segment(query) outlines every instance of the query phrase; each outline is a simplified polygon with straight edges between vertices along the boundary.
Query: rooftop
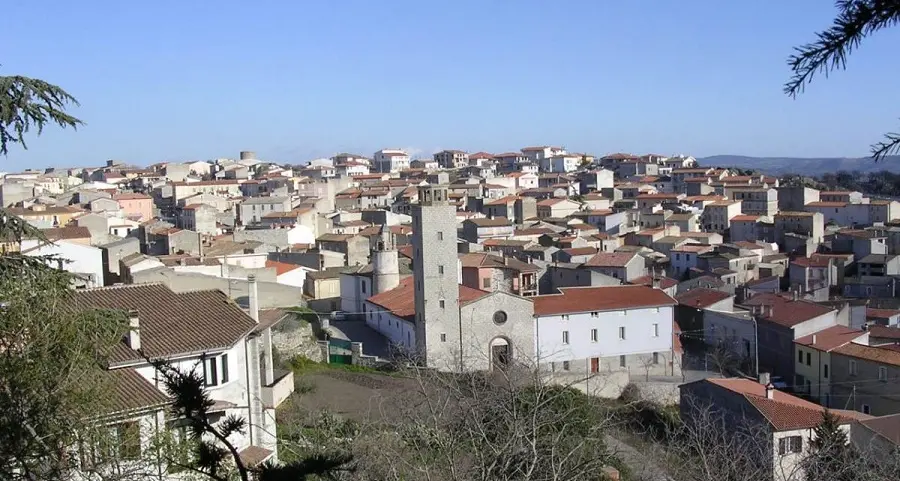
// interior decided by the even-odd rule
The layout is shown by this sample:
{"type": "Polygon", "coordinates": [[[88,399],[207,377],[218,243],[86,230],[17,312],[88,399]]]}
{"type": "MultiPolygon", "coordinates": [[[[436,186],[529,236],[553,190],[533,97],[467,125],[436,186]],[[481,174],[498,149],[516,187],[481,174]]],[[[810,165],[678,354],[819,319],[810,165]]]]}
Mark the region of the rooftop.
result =
{"type": "Polygon", "coordinates": [[[799,338],[794,341],[797,344],[823,351],[828,352],[847,344],[865,335],[865,331],[850,328],[845,326],[837,325],[822,330],[810,335],[799,338]]]}
{"type": "Polygon", "coordinates": [[[535,316],[548,316],[583,312],[619,310],[669,306],[674,306],[677,302],[661,290],[641,285],[621,285],[623,286],[579,287],[560,288],[558,294],[541,295],[533,297],[535,316]]]}
{"type": "MultiPolygon", "coordinates": [[[[230,348],[254,328],[257,323],[220,290],[204,290],[181,293],[176,293],[161,284],[134,284],[74,291],[72,303],[75,309],[108,309],[137,311],[141,329],[141,347],[144,355],[154,358],[200,353],[230,348]]],[[[114,349],[110,359],[114,363],[144,361],[143,355],[131,349],[123,342],[114,349]]]]}

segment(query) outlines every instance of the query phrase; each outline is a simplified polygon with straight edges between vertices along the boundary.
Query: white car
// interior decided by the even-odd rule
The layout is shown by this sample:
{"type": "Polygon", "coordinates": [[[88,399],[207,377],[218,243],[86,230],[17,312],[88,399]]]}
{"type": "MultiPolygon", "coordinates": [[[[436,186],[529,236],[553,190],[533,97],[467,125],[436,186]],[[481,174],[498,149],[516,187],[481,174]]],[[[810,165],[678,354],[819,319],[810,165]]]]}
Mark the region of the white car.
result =
{"type": "Polygon", "coordinates": [[[346,312],[342,311],[332,311],[330,317],[332,321],[345,321],[347,316],[346,317],[346,312]]]}

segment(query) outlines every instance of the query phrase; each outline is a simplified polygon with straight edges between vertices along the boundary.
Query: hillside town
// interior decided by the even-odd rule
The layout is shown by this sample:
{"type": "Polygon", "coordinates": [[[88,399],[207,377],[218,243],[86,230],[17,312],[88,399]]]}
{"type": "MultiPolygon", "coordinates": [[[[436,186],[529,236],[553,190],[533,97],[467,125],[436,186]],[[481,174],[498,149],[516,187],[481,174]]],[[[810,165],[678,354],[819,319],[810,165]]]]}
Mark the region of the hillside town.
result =
{"type": "Polygon", "coordinates": [[[163,421],[169,400],[146,356],[167,359],[180,366],[200,365],[217,416],[237,415],[254,420],[249,430],[232,439],[248,466],[279,460],[278,408],[295,392],[295,374],[277,360],[297,356],[318,362],[371,368],[400,363],[448,373],[525,369],[598,398],[617,399],[633,384],[666,405],[676,405],[685,424],[711,404],[726,416],[752,420],[772,456],[762,462],[774,480],[806,479],[797,467],[827,410],[856,446],[877,445],[882,456],[895,456],[900,437],[900,202],[858,192],[817,190],[763,174],[750,175],[722,166],[701,165],[693,156],[619,153],[596,156],[551,145],[498,153],[446,150],[415,159],[402,149],[384,149],[371,154],[342,153],[298,166],[263,160],[248,150],[231,159],[160,163],[144,167],[111,160],[99,165],[2,173],[0,200],[6,212],[41,230],[43,238],[5,239],[3,251],[65,259],[57,267],[73,274],[77,307],[127,310],[131,329],[113,353],[109,370],[116,387],[120,432],[150,436],[154,420],[163,421]],[[306,329],[285,329],[297,311],[312,321],[306,329]]]}

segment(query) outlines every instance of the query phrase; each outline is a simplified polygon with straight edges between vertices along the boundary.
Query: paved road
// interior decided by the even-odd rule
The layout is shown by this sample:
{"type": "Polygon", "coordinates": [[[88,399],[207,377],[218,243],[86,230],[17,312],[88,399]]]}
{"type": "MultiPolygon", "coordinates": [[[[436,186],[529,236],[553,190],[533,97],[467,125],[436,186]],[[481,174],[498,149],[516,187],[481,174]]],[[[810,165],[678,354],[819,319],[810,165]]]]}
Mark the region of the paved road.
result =
{"type": "Polygon", "coordinates": [[[673,481],[662,469],[650,462],[647,455],[643,454],[635,448],[611,435],[607,434],[605,440],[610,451],[621,459],[631,470],[636,480],[645,481],[673,481]]]}
{"type": "Polygon", "coordinates": [[[331,321],[330,324],[332,335],[337,338],[363,343],[363,354],[376,356],[382,359],[389,359],[389,343],[387,339],[379,333],[370,327],[363,321],[346,320],[348,321],[331,321]]]}

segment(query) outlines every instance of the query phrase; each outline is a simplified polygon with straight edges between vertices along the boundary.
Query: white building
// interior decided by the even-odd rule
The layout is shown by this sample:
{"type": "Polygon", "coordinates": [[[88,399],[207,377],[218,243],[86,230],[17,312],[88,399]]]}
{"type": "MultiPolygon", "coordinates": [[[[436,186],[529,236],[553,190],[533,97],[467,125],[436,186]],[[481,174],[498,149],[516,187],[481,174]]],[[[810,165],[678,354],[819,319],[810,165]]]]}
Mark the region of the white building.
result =
{"type": "Polygon", "coordinates": [[[548,159],[549,169],[546,169],[552,172],[572,172],[578,169],[582,161],[582,157],[569,155],[555,155],[548,159]]]}
{"type": "Polygon", "coordinates": [[[675,300],[661,290],[641,285],[561,288],[559,294],[534,296],[535,336],[535,349],[539,362],[554,372],[568,371],[597,373],[624,370],[636,374],[645,372],[671,375],[673,371],[680,372],[677,360],[673,334],[675,300]]]}
{"type": "Polygon", "coordinates": [[[383,149],[376,152],[373,157],[373,167],[377,172],[386,173],[392,173],[410,168],[410,157],[405,151],[397,149],[383,149]]]}
{"type": "Polygon", "coordinates": [[[98,248],[63,239],[48,243],[42,243],[36,240],[22,240],[21,249],[22,254],[33,257],[52,256],[60,260],[58,267],[75,275],[75,285],[81,287],[99,287],[103,285],[104,273],[102,254],[102,250],[98,248]]]}
{"type": "Polygon", "coordinates": [[[210,410],[212,423],[217,423],[233,415],[243,418],[248,425],[244,432],[234,434],[228,439],[253,466],[268,460],[277,460],[275,409],[293,390],[293,375],[287,372],[276,378],[272,363],[271,328],[280,318],[260,320],[255,280],[250,279],[250,315],[246,314],[220,291],[197,291],[177,294],[159,284],[128,285],[76,291],[73,303],[79,309],[113,309],[127,311],[131,328],[120,347],[112,352],[109,368],[112,406],[103,418],[118,439],[117,462],[107,466],[102,460],[76,455],[83,470],[88,462],[92,469],[102,472],[130,464],[129,469],[135,469],[143,465],[156,476],[166,479],[176,476],[167,467],[149,464],[154,457],[152,440],[159,429],[179,429],[178,422],[169,420],[168,407],[170,400],[157,381],[158,373],[144,358],[165,359],[181,372],[201,372],[207,384],[206,391],[214,402],[210,410]]]}

